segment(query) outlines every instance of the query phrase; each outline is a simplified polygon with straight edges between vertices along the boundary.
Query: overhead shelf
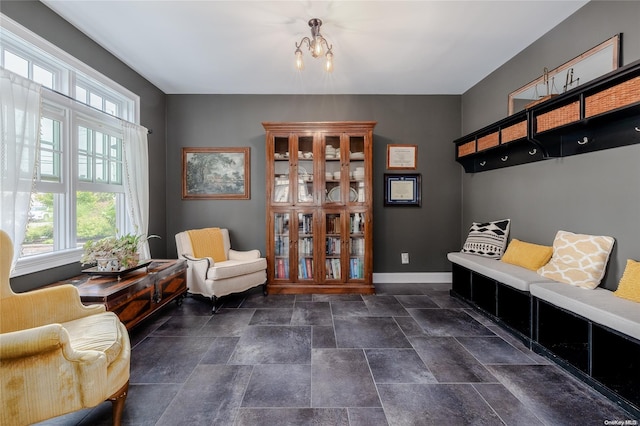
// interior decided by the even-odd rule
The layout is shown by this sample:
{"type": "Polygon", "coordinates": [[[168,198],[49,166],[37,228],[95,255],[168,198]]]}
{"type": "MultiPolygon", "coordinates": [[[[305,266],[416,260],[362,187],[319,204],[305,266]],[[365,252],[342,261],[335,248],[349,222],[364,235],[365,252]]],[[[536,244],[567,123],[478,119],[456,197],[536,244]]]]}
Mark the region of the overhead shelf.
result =
{"type": "Polygon", "coordinates": [[[456,159],[468,174],[544,160],[640,143],[640,61],[636,61],[592,81],[508,117],[454,141],[456,159]]]}

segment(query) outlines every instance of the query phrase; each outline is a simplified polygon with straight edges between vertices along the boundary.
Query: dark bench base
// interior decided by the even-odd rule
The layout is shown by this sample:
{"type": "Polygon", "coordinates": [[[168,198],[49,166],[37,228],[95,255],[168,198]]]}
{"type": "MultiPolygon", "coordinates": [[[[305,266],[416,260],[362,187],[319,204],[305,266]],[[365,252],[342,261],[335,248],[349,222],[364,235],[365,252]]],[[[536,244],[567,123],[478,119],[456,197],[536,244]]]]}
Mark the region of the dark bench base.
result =
{"type": "Polygon", "coordinates": [[[518,290],[453,263],[451,295],[465,301],[472,306],[512,333],[516,337],[523,341],[527,347],[530,347],[531,335],[531,298],[529,293],[518,290]]]}
{"type": "Polygon", "coordinates": [[[477,311],[486,316],[519,339],[528,347],[554,362],[625,409],[635,419],[640,419],[640,341],[599,324],[519,290],[515,289],[500,282],[453,263],[452,268],[452,287],[450,294],[468,304],[477,311]]]}
{"type": "Polygon", "coordinates": [[[538,298],[532,296],[533,311],[535,322],[532,349],[554,361],[574,375],[608,397],[640,420],[640,341],[582,317],[538,298]]]}

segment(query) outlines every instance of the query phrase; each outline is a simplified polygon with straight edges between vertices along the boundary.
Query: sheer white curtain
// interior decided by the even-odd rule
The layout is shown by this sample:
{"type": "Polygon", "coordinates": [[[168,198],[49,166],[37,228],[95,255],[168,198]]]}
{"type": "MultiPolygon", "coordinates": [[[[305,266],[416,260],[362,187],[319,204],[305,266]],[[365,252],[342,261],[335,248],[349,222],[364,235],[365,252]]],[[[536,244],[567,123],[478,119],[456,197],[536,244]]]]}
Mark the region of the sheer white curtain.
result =
{"type": "Polygon", "coordinates": [[[20,253],[26,230],[30,200],[33,184],[40,139],[41,91],[41,85],[10,72],[4,69],[0,69],[0,190],[1,197],[0,216],[0,227],[9,235],[14,245],[14,253],[11,271],[13,271],[20,253]]]}
{"type": "Polygon", "coordinates": [[[149,178],[147,128],[123,121],[123,153],[124,175],[124,187],[128,205],[129,218],[137,234],[142,235],[145,239],[144,243],[140,247],[140,259],[147,259],[151,257],[148,243],[146,239],[148,235],[149,215],[149,178]]]}

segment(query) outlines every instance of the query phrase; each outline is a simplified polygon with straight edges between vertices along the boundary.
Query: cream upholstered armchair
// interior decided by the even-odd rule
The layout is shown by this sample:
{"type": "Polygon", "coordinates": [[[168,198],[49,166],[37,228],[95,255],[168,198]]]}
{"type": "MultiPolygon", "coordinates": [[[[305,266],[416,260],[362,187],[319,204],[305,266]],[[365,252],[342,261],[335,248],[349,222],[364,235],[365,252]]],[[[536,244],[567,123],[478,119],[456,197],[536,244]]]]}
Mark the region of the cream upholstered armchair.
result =
{"type": "Polygon", "coordinates": [[[13,250],[11,240],[4,231],[0,231],[0,401],[0,424],[13,426],[30,424],[85,408],[93,407],[109,399],[113,404],[113,424],[119,426],[128,389],[130,366],[130,343],[127,330],[114,313],[106,312],[103,305],[83,306],[77,290],[73,285],[66,285],[16,294],[10,288],[9,276],[13,250]]]}
{"type": "Polygon", "coordinates": [[[217,299],[222,296],[245,291],[258,285],[262,285],[264,294],[266,295],[266,259],[262,257],[259,250],[239,251],[231,249],[228,229],[222,228],[207,228],[181,232],[175,235],[178,257],[186,259],[188,264],[187,281],[188,291],[193,294],[198,294],[212,299],[213,307],[212,311],[215,313],[217,309],[217,299]]]}

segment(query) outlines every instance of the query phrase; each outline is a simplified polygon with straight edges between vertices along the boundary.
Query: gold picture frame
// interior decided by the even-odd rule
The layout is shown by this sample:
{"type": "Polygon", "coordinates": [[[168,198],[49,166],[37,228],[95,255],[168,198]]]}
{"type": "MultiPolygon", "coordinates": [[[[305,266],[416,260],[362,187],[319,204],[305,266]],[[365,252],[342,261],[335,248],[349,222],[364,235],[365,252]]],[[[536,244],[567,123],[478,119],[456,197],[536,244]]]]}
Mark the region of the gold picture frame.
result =
{"type": "Polygon", "coordinates": [[[399,144],[387,144],[387,170],[415,170],[417,163],[417,145],[399,144]]]}
{"type": "Polygon", "coordinates": [[[182,148],[182,199],[230,199],[237,200],[250,198],[250,148],[246,147],[232,148],[188,148],[182,148]]]}

